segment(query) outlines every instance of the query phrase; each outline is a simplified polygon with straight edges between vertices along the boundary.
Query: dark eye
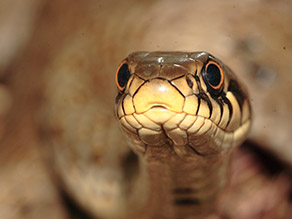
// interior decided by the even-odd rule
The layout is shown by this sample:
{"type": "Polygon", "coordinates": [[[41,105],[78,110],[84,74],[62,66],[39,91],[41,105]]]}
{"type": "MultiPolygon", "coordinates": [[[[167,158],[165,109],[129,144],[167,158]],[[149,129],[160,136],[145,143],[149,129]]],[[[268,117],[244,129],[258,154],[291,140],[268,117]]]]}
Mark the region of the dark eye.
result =
{"type": "Polygon", "coordinates": [[[116,73],[116,84],[119,90],[122,91],[124,90],[130,77],[130,74],[128,66],[127,60],[124,60],[119,66],[116,73]]]}
{"type": "Polygon", "coordinates": [[[203,77],[204,81],[209,89],[215,93],[213,94],[218,94],[222,89],[224,81],[224,74],[222,69],[219,64],[212,60],[210,60],[205,66],[203,72],[203,77]]]}

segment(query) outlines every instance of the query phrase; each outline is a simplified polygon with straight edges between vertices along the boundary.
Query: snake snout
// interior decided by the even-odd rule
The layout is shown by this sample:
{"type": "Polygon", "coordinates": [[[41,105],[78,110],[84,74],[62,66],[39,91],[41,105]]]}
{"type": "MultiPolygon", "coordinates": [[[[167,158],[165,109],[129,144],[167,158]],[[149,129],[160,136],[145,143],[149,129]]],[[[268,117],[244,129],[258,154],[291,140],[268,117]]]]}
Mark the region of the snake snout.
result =
{"type": "Polygon", "coordinates": [[[136,111],[136,113],[143,113],[151,109],[157,109],[158,108],[175,112],[181,112],[183,108],[184,102],[184,98],[176,88],[170,84],[167,80],[161,79],[153,79],[143,84],[134,96],[133,101],[136,111]]]}

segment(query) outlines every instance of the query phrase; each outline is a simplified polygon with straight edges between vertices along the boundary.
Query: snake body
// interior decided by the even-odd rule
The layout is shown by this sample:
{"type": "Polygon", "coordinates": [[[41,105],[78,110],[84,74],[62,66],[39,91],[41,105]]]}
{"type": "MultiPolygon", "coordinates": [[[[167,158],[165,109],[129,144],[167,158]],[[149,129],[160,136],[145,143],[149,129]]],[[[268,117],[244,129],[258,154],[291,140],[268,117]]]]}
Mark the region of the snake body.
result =
{"type": "Polygon", "coordinates": [[[250,128],[251,122],[251,106],[246,89],[227,66],[213,56],[205,52],[186,53],[182,52],[136,52],[129,55],[118,67],[116,75],[116,82],[118,89],[115,111],[123,131],[128,138],[130,147],[139,157],[142,170],[146,172],[145,185],[146,194],[144,205],[148,216],[154,218],[183,218],[193,215],[202,216],[211,211],[218,195],[226,184],[231,153],[234,148],[244,141],[250,128]]]}

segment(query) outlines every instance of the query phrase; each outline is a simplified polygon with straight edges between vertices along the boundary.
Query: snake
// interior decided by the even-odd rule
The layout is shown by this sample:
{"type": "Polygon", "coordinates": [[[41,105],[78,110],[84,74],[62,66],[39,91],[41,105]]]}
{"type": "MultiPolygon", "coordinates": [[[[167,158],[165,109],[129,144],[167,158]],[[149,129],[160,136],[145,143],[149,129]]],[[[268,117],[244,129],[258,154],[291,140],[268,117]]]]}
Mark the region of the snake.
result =
{"type": "Polygon", "coordinates": [[[207,52],[133,52],[121,62],[116,72],[116,79],[117,92],[115,110],[115,114],[119,122],[122,132],[126,135],[128,144],[131,149],[138,157],[140,170],[145,172],[145,191],[146,196],[144,204],[148,218],[186,218],[191,216],[204,217],[213,210],[217,199],[228,183],[229,168],[232,151],[246,139],[251,126],[252,116],[250,99],[246,88],[230,68],[223,64],[223,62],[207,52]]]}

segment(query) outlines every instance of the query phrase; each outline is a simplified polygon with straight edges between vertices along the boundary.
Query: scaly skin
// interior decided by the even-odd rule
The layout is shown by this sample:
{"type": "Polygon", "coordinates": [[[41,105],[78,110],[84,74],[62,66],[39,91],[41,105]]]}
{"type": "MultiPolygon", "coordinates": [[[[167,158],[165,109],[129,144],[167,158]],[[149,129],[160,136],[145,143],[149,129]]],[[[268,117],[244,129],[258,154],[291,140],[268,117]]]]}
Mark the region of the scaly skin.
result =
{"type": "Polygon", "coordinates": [[[145,187],[148,191],[143,215],[152,218],[174,218],[196,216],[196,218],[204,217],[212,212],[217,195],[225,186],[227,179],[227,175],[231,151],[245,140],[251,124],[251,108],[249,99],[245,89],[228,67],[208,53],[202,52],[191,53],[173,52],[138,52],[130,55],[121,64],[117,71],[116,80],[119,91],[117,98],[116,114],[120,121],[122,127],[129,139],[130,146],[141,160],[140,162],[148,175],[144,180],[145,187]],[[212,78],[213,85],[207,78],[212,78]],[[213,72],[208,66],[213,67],[213,72]]]}

